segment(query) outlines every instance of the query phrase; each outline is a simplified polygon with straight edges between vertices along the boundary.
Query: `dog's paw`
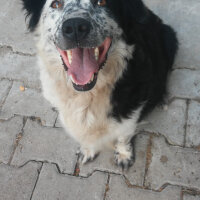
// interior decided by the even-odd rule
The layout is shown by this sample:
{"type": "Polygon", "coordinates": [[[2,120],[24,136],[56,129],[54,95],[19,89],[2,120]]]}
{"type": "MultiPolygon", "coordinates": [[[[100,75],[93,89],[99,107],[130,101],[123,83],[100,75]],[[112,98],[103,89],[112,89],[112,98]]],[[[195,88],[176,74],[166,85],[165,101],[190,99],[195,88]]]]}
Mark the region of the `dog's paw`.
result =
{"type": "Polygon", "coordinates": [[[114,157],[116,165],[120,166],[124,170],[128,170],[128,168],[132,166],[134,162],[135,159],[132,147],[130,146],[124,146],[124,148],[120,148],[116,149],[114,153],[114,157]]]}
{"type": "Polygon", "coordinates": [[[90,149],[80,149],[79,156],[79,163],[80,161],[83,165],[84,164],[88,162],[92,161],[100,154],[98,153],[97,153],[94,151],[90,149]]]}

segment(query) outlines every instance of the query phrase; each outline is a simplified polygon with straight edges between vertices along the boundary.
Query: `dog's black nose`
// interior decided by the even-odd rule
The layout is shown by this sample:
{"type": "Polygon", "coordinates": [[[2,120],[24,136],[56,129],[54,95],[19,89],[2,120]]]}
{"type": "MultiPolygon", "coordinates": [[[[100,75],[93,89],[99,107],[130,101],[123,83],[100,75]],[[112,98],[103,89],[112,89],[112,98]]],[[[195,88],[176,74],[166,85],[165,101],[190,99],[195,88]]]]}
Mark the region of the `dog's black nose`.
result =
{"type": "Polygon", "coordinates": [[[91,28],[91,23],[82,18],[71,18],[73,19],[69,19],[64,22],[62,27],[63,35],[69,39],[71,40],[80,41],[80,40],[85,38],[89,33],[91,28]]]}

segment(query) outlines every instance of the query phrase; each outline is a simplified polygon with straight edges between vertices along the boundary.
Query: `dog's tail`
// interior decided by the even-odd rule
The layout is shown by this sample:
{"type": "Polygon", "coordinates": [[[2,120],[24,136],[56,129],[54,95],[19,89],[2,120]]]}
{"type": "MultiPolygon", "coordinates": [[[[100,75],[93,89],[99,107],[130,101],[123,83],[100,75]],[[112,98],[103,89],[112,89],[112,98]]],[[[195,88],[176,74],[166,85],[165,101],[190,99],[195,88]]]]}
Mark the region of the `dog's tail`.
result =
{"type": "Polygon", "coordinates": [[[174,62],[175,57],[178,49],[178,40],[175,32],[170,26],[163,24],[161,28],[162,36],[163,36],[163,40],[164,44],[163,44],[165,48],[165,54],[166,54],[169,65],[169,66],[171,69],[174,62]]]}

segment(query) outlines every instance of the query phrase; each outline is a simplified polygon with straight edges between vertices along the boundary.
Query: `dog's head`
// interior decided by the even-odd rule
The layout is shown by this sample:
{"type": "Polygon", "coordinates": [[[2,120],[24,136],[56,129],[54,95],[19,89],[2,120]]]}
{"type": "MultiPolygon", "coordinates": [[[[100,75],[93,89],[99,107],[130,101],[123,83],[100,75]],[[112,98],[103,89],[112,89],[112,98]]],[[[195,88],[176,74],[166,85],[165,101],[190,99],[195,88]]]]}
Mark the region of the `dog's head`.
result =
{"type": "MultiPolygon", "coordinates": [[[[147,11],[141,1],[142,0],[22,0],[27,13],[30,17],[29,28],[33,30],[37,29],[39,34],[42,39],[43,46],[50,55],[53,51],[57,56],[52,56],[52,61],[58,59],[62,60],[68,75],[71,78],[74,88],[79,91],[86,91],[92,89],[96,84],[99,71],[103,68],[112,55],[117,54],[119,58],[115,57],[117,59],[128,60],[132,55],[132,48],[129,46],[134,44],[134,37],[133,28],[135,23],[144,23],[147,18],[147,11]],[[61,58],[58,55],[60,54],[61,58]]],[[[120,61],[115,60],[119,63],[120,61]]]]}

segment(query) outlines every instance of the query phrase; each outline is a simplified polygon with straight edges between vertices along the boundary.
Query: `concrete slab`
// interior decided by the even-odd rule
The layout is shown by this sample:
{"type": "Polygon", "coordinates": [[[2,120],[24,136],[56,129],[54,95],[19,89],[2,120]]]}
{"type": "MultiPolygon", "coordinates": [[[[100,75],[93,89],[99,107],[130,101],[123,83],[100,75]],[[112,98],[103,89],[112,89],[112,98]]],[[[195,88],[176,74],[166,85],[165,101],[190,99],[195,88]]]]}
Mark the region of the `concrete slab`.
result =
{"type": "Polygon", "coordinates": [[[156,192],[151,190],[147,190],[134,187],[128,187],[128,186],[123,178],[119,176],[112,175],[110,179],[109,189],[106,196],[106,200],[132,200],[130,199],[139,200],[180,200],[180,188],[171,186],[169,186],[160,192],[156,192]]]}
{"type": "Polygon", "coordinates": [[[14,149],[14,146],[17,134],[18,134],[21,132],[23,125],[23,118],[21,117],[15,117],[7,121],[0,120],[0,161],[4,163],[8,163],[12,153],[14,149]]]}
{"type": "Polygon", "coordinates": [[[161,188],[164,184],[168,183],[174,185],[184,186],[188,188],[193,188],[198,190],[200,187],[200,170],[199,166],[200,162],[200,151],[168,145],[164,139],[160,137],[154,137],[152,144],[152,148],[151,152],[152,156],[151,161],[146,178],[146,183],[145,185],[153,189],[157,190],[161,188]]]}
{"type": "Polygon", "coordinates": [[[18,82],[14,82],[10,92],[4,104],[0,113],[0,118],[7,119],[14,115],[15,114],[17,114],[25,116],[32,116],[41,118],[42,122],[43,125],[48,126],[53,126],[55,122],[57,116],[57,112],[55,112],[51,105],[44,98],[40,92],[34,89],[28,88],[23,91],[20,90],[20,86],[22,86],[25,84],[18,82]]]}
{"type": "Polygon", "coordinates": [[[41,165],[40,163],[31,162],[20,168],[15,168],[2,164],[0,164],[0,199],[3,200],[26,200],[31,198],[31,195],[35,185],[38,175],[38,170],[40,169],[41,165]]]}
{"type": "Polygon", "coordinates": [[[158,107],[144,120],[148,123],[143,125],[140,127],[146,131],[154,133],[159,133],[165,136],[171,144],[179,145],[183,145],[184,143],[185,128],[186,118],[186,101],[182,100],[175,100],[169,105],[168,106],[168,110],[166,111],[161,108],[162,107],[158,107]]]}
{"type": "Polygon", "coordinates": [[[189,103],[188,116],[187,129],[186,140],[186,146],[189,147],[199,146],[200,148],[200,103],[198,102],[192,101],[189,103]]]}
{"type": "Polygon", "coordinates": [[[53,200],[57,199],[62,200],[67,200],[65,199],[74,200],[82,199],[93,200],[102,200],[104,196],[105,187],[107,180],[107,175],[103,173],[97,172],[90,177],[88,178],[84,178],[76,177],[60,174],[58,172],[55,166],[44,164],[39,178],[38,183],[35,189],[32,200],[44,199],[53,200]]]}
{"type": "Polygon", "coordinates": [[[14,80],[23,81],[25,85],[31,87],[40,88],[41,84],[39,78],[39,68],[36,63],[36,57],[34,56],[25,56],[27,55],[13,53],[13,52],[10,48],[4,47],[0,47],[0,61],[1,59],[0,66],[0,78],[5,78],[14,80]]]}
{"type": "Polygon", "coordinates": [[[199,13],[200,7],[200,0],[162,0],[162,2],[159,0],[144,0],[147,6],[163,19],[166,24],[170,24],[175,30],[177,32],[179,41],[180,47],[177,58],[175,63],[175,67],[178,67],[196,69],[200,70],[200,55],[199,57],[200,47],[199,43],[200,39],[200,28],[199,24],[200,12],[199,13]]]}
{"type": "Polygon", "coordinates": [[[195,71],[184,69],[180,69],[182,70],[174,70],[171,75],[170,75],[168,88],[169,92],[169,99],[177,97],[180,98],[195,99],[199,99],[200,101],[200,71],[195,71]]]}
{"type": "Polygon", "coordinates": [[[76,156],[77,146],[73,140],[67,136],[63,129],[57,128],[43,127],[36,122],[28,120],[24,128],[24,135],[20,141],[15,153],[13,159],[11,163],[13,165],[20,166],[30,160],[34,160],[53,163],[57,163],[59,167],[62,172],[67,173],[73,174],[77,158],[76,156]]]}
{"type": "Polygon", "coordinates": [[[23,11],[22,10],[22,5],[21,1],[17,0],[8,0],[0,6],[0,25],[1,29],[0,40],[0,45],[11,46],[15,52],[19,52],[31,54],[35,53],[34,43],[33,39],[33,35],[29,34],[27,28],[25,24],[25,16],[23,11]]]}

